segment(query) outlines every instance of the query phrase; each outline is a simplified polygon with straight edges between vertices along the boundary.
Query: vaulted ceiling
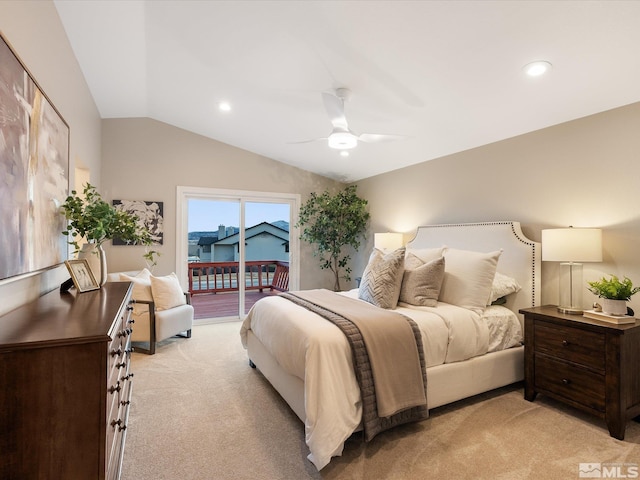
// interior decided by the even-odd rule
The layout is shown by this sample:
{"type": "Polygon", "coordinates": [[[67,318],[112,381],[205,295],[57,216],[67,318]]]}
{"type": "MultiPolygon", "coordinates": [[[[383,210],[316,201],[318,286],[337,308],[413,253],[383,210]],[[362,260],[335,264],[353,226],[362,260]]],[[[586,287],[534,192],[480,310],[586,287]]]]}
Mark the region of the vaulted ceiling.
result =
{"type": "Polygon", "coordinates": [[[149,117],[294,166],[343,181],[354,181],[635,102],[640,101],[640,1],[284,1],[152,0],[102,1],[53,0],[102,118],[149,117]],[[344,107],[348,127],[356,133],[399,134],[404,138],[386,143],[360,143],[344,158],[324,141],[292,143],[330,135],[332,128],[321,94],[345,86],[352,92],[344,107]],[[524,64],[541,59],[553,64],[546,76],[528,77],[523,72],[524,64]],[[222,101],[230,103],[230,112],[218,110],[222,101]]]}

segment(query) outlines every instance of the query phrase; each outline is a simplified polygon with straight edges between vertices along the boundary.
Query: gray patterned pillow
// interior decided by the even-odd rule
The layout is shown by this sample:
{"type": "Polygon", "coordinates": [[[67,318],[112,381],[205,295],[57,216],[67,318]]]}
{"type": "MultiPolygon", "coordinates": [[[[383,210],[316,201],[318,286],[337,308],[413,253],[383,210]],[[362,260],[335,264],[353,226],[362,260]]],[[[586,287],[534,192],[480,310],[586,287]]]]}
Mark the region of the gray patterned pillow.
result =
{"type": "Polygon", "coordinates": [[[375,249],[371,255],[363,274],[358,293],[359,298],[379,307],[387,309],[392,309],[396,307],[398,301],[404,270],[404,264],[405,248],[403,247],[385,255],[379,250],[375,249]]]}
{"type": "Polygon", "coordinates": [[[445,272],[445,262],[444,257],[425,263],[413,254],[409,253],[405,261],[405,271],[403,277],[399,299],[400,302],[418,306],[436,307],[445,272]]]}

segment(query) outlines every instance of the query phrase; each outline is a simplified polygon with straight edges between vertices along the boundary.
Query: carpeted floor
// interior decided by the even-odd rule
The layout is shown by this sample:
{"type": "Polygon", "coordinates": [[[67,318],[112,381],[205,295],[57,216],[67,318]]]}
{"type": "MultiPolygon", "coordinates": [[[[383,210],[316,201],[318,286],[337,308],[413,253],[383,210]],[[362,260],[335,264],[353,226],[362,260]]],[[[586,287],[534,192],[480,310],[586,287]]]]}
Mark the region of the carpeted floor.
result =
{"type": "Polygon", "coordinates": [[[240,322],[195,327],[191,339],[174,338],[161,343],[155,356],[133,354],[134,387],[123,466],[123,480],[198,480],[219,479],[223,480],[382,479],[578,479],[580,463],[603,464],[613,478],[632,478],[634,470],[640,472],[640,423],[628,422],[625,442],[610,437],[603,421],[540,396],[532,403],[524,400],[521,385],[511,386],[433,410],[429,419],[417,424],[405,425],[379,435],[371,443],[363,443],[357,434],[348,441],[342,457],[337,457],[319,473],[306,458],[308,451],[304,441],[304,426],[258,371],[250,368],[239,338],[240,322]]]}

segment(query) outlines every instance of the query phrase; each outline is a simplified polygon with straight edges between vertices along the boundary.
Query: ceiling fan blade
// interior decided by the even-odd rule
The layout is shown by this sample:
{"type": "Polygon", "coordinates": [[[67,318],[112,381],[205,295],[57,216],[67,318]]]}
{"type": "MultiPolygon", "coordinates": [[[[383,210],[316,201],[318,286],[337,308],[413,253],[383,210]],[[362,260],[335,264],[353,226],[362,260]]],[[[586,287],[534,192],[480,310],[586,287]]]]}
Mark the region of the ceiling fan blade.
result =
{"type": "Polygon", "coordinates": [[[344,111],[344,100],[331,93],[326,92],[322,92],[322,96],[324,105],[334,129],[338,129],[347,131],[348,127],[344,111]]]}
{"type": "Polygon", "coordinates": [[[405,135],[381,134],[373,134],[365,133],[357,136],[359,141],[360,140],[367,143],[377,143],[394,141],[403,139],[408,137],[405,135]]]}
{"type": "Polygon", "coordinates": [[[291,142],[287,142],[287,144],[298,144],[311,143],[319,141],[327,141],[328,139],[328,137],[320,137],[322,138],[318,138],[301,141],[291,142]]]}

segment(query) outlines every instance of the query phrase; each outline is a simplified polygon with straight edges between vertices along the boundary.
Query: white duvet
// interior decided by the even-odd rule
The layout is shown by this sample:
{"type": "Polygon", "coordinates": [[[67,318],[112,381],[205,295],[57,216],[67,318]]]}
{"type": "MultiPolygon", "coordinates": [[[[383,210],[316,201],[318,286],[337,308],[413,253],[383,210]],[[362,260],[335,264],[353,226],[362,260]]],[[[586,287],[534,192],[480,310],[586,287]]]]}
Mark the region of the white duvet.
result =
{"type": "MultiPolygon", "coordinates": [[[[326,466],[333,456],[341,455],[345,441],[359,426],[362,413],[359,390],[352,364],[351,350],[347,339],[338,327],[304,308],[278,296],[263,298],[252,307],[241,327],[241,340],[246,349],[247,330],[251,330],[285,371],[304,380],[305,393],[305,438],[310,451],[308,458],[319,470],[326,466]]],[[[520,325],[515,315],[505,323],[495,314],[490,322],[473,311],[445,303],[438,303],[438,307],[416,307],[400,304],[396,310],[414,320],[421,330],[427,367],[464,360],[487,353],[491,345],[491,350],[513,346],[521,341],[520,325]],[[499,335],[500,339],[490,338],[490,332],[499,335]]],[[[488,307],[487,312],[510,311],[504,308],[488,307]]],[[[357,289],[342,294],[357,298],[357,289]]]]}

